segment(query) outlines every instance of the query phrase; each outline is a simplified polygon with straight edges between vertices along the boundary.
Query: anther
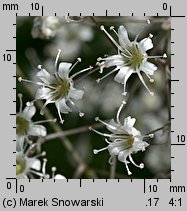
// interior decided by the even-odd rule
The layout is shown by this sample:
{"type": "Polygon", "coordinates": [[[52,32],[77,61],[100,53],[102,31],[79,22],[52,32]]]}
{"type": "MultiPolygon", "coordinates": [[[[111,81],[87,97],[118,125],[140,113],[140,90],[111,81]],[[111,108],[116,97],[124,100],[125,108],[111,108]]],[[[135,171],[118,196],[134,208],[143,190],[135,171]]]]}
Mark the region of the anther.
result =
{"type": "Polygon", "coordinates": [[[42,65],[39,65],[37,66],[40,71],[42,69],[42,65]]]}
{"type": "Polygon", "coordinates": [[[147,20],[147,24],[150,24],[151,23],[149,19],[147,20]]]}
{"type": "Polygon", "coordinates": [[[93,151],[94,154],[98,154],[99,151],[95,149],[93,151]]]}
{"type": "Polygon", "coordinates": [[[143,169],[144,168],[144,164],[142,163],[139,165],[140,169],[143,169]]]}
{"type": "Polygon", "coordinates": [[[18,80],[20,83],[22,81],[22,77],[19,77],[18,80]]]}
{"type": "Polygon", "coordinates": [[[101,25],[100,28],[103,32],[105,29],[103,25],[101,25]]]}
{"type": "Polygon", "coordinates": [[[80,62],[82,61],[81,58],[77,58],[77,61],[80,62]]]}
{"type": "Polygon", "coordinates": [[[56,172],[56,170],[57,170],[55,166],[54,166],[51,168],[52,172],[56,172]]]}
{"type": "Polygon", "coordinates": [[[110,30],[114,30],[114,26],[112,26],[111,25],[110,30]]]}
{"type": "Polygon", "coordinates": [[[99,117],[95,117],[95,121],[98,121],[99,119],[99,117]]]}
{"type": "Polygon", "coordinates": [[[28,107],[33,105],[33,102],[27,102],[26,104],[28,107]]]}
{"type": "Polygon", "coordinates": [[[154,137],[154,134],[149,134],[149,137],[152,138],[154,137]]]}
{"type": "Polygon", "coordinates": [[[167,54],[165,52],[163,55],[163,58],[167,58],[167,54]]]}
{"type": "Polygon", "coordinates": [[[102,78],[99,78],[95,81],[98,83],[100,83],[101,79],[102,78]]]}
{"type": "Polygon", "coordinates": [[[82,117],[84,116],[84,113],[83,112],[79,112],[79,116],[82,117]]]}
{"type": "Polygon", "coordinates": [[[150,95],[153,96],[154,96],[154,92],[150,92],[150,95]]]}
{"type": "Polygon", "coordinates": [[[18,95],[19,98],[22,98],[23,96],[20,92],[18,95]]]}
{"type": "Polygon", "coordinates": [[[44,156],[46,156],[46,152],[44,150],[41,154],[42,158],[44,156]]]}

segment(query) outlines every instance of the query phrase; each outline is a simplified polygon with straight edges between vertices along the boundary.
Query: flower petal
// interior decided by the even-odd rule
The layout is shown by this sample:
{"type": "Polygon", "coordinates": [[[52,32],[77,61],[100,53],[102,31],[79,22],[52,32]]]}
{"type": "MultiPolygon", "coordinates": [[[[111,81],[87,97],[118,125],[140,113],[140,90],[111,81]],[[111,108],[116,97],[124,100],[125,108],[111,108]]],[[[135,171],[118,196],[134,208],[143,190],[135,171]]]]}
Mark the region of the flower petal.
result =
{"type": "Polygon", "coordinates": [[[78,100],[82,99],[84,92],[83,90],[80,90],[72,88],[72,90],[71,88],[68,94],[68,97],[74,99],[74,100],[78,100]]]}
{"type": "Polygon", "coordinates": [[[116,75],[114,79],[116,82],[121,83],[123,84],[124,82],[125,77],[129,69],[129,67],[123,67],[123,69],[122,67],[116,75]]]}
{"type": "Polygon", "coordinates": [[[36,111],[36,109],[34,105],[29,105],[31,106],[26,106],[23,111],[24,116],[29,119],[27,120],[30,120],[34,115],[36,111]]]}
{"type": "Polygon", "coordinates": [[[155,73],[153,72],[157,70],[156,64],[155,66],[154,64],[147,61],[145,61],[141,68],[142,71],[150,75],[153,75],[155,73]]]}
{"type": "Polygon", "coordinates": [[[35,97],[35,99],[49,99],[51,96],[50,92],[51,94],[51,89],[42,87],[42,88],[37,89],[35,97]]]}
{"type": "Polygon", "coordinates": [[[46,84],[52,84],[53,80],[54,82],[54,77],[49,74],[45,69],[42,69],[35,75],[39,77],[41,81],[42,81],[46,84]]]}
{"type": "Polygon", "coordinates": [[[131,44],[130,40],[129,40],[127,31],[124,26],[120,26],[118,30],[119,36],[119,41],[120,45],[124,48],[128,48],[126,47],[131,45],[131,44]]]}
{"type": "Polygon", "coordinates": [[[135,138],[133,145],[133,152],[135,152],[135,153],[139,151],[144,151],[147,146],[148,148],[149,144],[148,143],[137,138],[135,138]]]}
{"type": "Polygon", "coordinates": [[[124,126],[130,128],[132,128],[134,125],[136,121],[136,119],[135,118],[131,118],[131,116],[128,116],[128,117],[124,119],[124,126]]]}
{"type": "Polygon", "coordinates": [[[108,125],[112,125],[110,126],[112,127],[106,126],[108,130],[115,134],[123,134],[124,132],[123,128],[122,130],[120,126],[120,125],[115,122],[113,118],[108,124],[108,125]]]}
{"type": "Polygon", "coordinates": [[[126,141],[124,140],[120,141],[117,141],[112,143],[108,145],[108,148],[110,155],[118,155],[122,150],[123,152],[129,149],[129,145],[127,139],[126,141]]]}
{"type": "Polygon", "coordinates": [[[73,65],[71,63],[63,62],[59,64],[59,67],[58,72],[60,78],[61,76],[62,80],[64,78],[68,78],[69,77],[70,67],[73,65]]]}
{"type": "Polygon", "coordinates": [[[144,38],[144,39],[140,41],[140,47],[143,52],[147,52],[146,51],[153,48],[153,44],[151,39],[149,38],[144,38]]]}
{"type": "Polygon", "coordinates": [[[123,56],[119,55],[112,55],[114,56],[110,56],[106,58],[105,59],[104,65],[106,68],[114,66],[123,66],[124,65],[124,61],[123,56]]]}
{"type": "Polygon", "coordinates": [[[128,163],[128,161],[126,159],[128,156],[130,152],[130,150],[123,150],[125,151],[120,151],[118,155],[118,160],[124,163],[128,163]]]}
{"type": "Polygon", "coordinates": [[[64,98],[59,101],[56,101],[55,103],[57,108],[59,108],[61,113],[67,114],[68,113],[73,111],[68,107],[64,98]]]}
{"type": "Polygon", "coordinates": [[[16,135],[16,151],[19,152],[23,151],[24,142],[25,138],[25,136],[20,136],[16,135]]]}
{"type": "Polygon", "coordinates": [[[28,135],[37,136],[46,136],[47,132],[45,127],[41,125],[37,125],[31,124],[29,126],[28,135]]]}
{"type": "Polygon", "coordinates": [[[28,163],[30,169],[31,168],[32,168],[38,171],[41,169],[41,164],[40,160],[33,158],[29,159],[28,160],[29,165],[28,163]]]}
{"type": "Polygon", "coordinates": [[[55,175],[54,179],[67,179],[62,175],[58,174],[56,175],[55,175]]]}

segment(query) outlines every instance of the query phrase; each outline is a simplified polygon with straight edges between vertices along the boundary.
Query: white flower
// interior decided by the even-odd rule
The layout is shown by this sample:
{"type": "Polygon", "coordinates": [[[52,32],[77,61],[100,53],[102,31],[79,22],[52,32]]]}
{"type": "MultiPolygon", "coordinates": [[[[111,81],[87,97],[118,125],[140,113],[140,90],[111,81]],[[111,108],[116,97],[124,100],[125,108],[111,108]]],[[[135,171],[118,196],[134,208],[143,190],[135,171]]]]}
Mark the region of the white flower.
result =
{"type": "Polygon", "coordinates": [[[108,123],[106,123],[101,120],[97,117],[96,116],[96,121],[99,121],[104,124],[111,133],[111,134],[102,133],[98,131],[97,131],[91,127],[90,130],[92,130],[98,134],[104,136],[105,140],[108,144],[108,146],[99,150],[94,150],[94,154],[96,154],[104,150],[108,150],[111,156],[111,158],[115,156],[118,156],[118,160],[124,163],[125,163],[126,168],[129,176],[132,174],[128,166],[129,161],[137,167],[142,169],[144,166],[143,162],[139,165],[137,165],[133,160],[131,155],[136,153],[139,151],[144,151],[147,146],[149,146],[149,144],[142,140],[146,137],[153,137],[153,134],[149,134],[148,136],[142,136],[141,134],[134,126],[136,120],[135,118],[131,118],[130,116],[124,119],[124,123],[122,125],[119,118],[119,116],[121,111],[125,103],[124,101],[117,112],[117,121],[116,123],[113,119],[108,123]],[[128,162],[127,158],[130,158],[128,162]]]}
{"type": "Polygon", "coordinates": [[[59,67],[57,71],[57,65],[59,56],[61,51],[59,50],[55,63],[55,71],[53,75],[52,75],[44,69],[43,69],[40,64],[39,67],[40,71],[36,74],[42,82],[34,82],[20,78],[17,80],[22,81],[34,83],[40,86],[36,93],[35,100],[31,102],[31,104],[36,101],[39,100],[46,100],[46,101],[42,108],[40,112],[42,114],[44,113],[44,109],[47,105],[51,103],[55,103],[60,119],[61,123],[65,122],[62,118],[61,113],[66,114],[72,111],[70,107],[66,104],[68,103],[70,104],[78,110],[81,117],[84,116],[84,113],[80,112],[74,102],[79,100],[83,97],[84,91],[82,90],[75,89],[73,86],[73,79],[79,74],[92,69],[92,67],[87,68],[73,74],[73,75],[69,76],[70,73],[75,66],[78,62],[82,62],[80,58],[78,58],[76,63],[73,66],[71,63],[63,62],[59,64],[59,67]]]}
{"type": "MultiPolygon", "coordinates": [[[[61,26],[63,22],[62,21],[63,19],[58,18],[60,17],[51,16],[48,16],[44,17],[38,17],[34,18],[32,31],[31,32],[33,38],[48,39],[49,39],[55,36],[57,32],[57,31],[61,26]]],[[[64,17],[64,21],[65,23],[65,19],[64,17]]]]}
{"type": "Polygon", "coordinates": [[[67,23],[62,26],[56,35],[55,40],[54,38],[53,43],[49,43],[45,48],[45,53],[48,55],[52,56],[56,55],[56,48],[63,49],[63,53],[61,58],[60,56],[60,59],[64,59],[70,61],[74,60],[79,55],[81,51],[85,51],[85,47],[86,49],[88,48],[89,50],[89,46],[87,46],[87,42],[91,41],[93,39],[94,35],[92,28],[88,25],[79,23],[74,23],[70,22],[72,23],[67,23]]]}
{"type": "Polygon", "coordinates": [[[16,152],[16,178],[19,179],[27,178],[31,176],[32,175],[36,175],[42,177],[46,176],[44,175],[39,171],[44,167],[42,167],[41,162],[38,158],[38,157],[43,156],[47,155],[45,154],[47,153],[43,152],[40,154],[33,157],[31,157],[32,151],[36,144],[31,144],[26,150],[22,148],[22,150],[16,152]]]}
{"type": "MultiPolygon", "coordinates": [[[[34,105],[28,105],[22,110],[23,105],[22,100],[22,95],[20,94],[18,94],[18,96],[20,100],[20,109],[18,113],[16,115],[16,136],[17,138],[16,143],[16,147],[18,151],[22,150],[24,144],[24,140],[26,137],[26,140],[28,136],[46,136],[47,132],[46,133],[46,128],[42,125],[41,125],[38,123],[49,122],[50,120],[34,122],[32,121],[32,117],[33,117],[36,111],[36,109],[34,105]]],[[[51,120],[54,121],[56,120],[51,120]]]]}
{"type": "MultiPolygon", "coordinates": [[[[101,72],[102,73],[103,72],[103,68],[107,68],[109,67],[116,66],[116,68],[103,77],[98,79],[97,82],[98,82],[114,72],[119,71],[115,77],[114,80],[119,83],[124,84],[124,91],[123,95],[126,95],[126,84],[129,78],[133,73],[137,74],[142,83],[152,96],[154,93],[150,91],[145,82],[140,72],[143,71],[148,78],[149,78],[150,82],[154,82],[154,80],[149,76],[154,74],[154,72],[157,68],[154,64],[147,61],[148,58],[156,58],[160,57],[167,58],[166,53],[162,56],[148,56],[146,52],[148,50],[153,48],[153,44],[151,38],[154,36],[150,34],[149,37],[142,39],[139,43],[137,40],[139,35],[142,30],[136,36],[134,41],[130,41],[126,30],[124,26],[120,25],[122,26],[119,26],[118,33],[115,31],[113,26],[109,29],[113,30],[118,37],[119,41],[119,44],[115,41],[111,35],[105,30],[104,26],[101,26],[101,30],[105,32],[105,33],[110,39],[117,48],[118,50],[118,54],[106,57],[107,58],[98,58],[98,65],[100,66],[101,72]]],[[[149,20],[148,23],[150,23],[149,20]]]]}

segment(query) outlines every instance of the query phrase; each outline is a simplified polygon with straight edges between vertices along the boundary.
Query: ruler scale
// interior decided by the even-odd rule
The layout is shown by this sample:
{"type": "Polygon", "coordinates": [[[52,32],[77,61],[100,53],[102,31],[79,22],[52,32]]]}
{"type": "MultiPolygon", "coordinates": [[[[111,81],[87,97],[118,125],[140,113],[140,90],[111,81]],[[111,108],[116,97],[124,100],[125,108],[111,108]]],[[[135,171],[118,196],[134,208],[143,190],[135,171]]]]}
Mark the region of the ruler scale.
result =
{"type": "Polygon", "coordinates": [[[0,84],[1,92],[1,118],[2,148],[0,157],[1,171],[0,183],[1,187],[1,209],[10,209],[14,208],[18,210],[23,209],[35,208],[39,210],[49,210],[53,209],[60,210],[65,208],[80,210],[84,207],[91,209],[109,210],[113,208],[128,209],[134,210],[147,208],[150,210],[157,208],[166,209],[172,208],[176,210],[183,210],[187,208],[186,179],[186,166],[185,162],[187,158],[186,140],[186,125],[185,116],[187,104],[185,97],[185,90],[187,89],[185,63],[185,39],[187,36],[185,2],[161,1],[150,2],[145,0],[140,2],[134,1],[127,2],[122,1],[101,3],[94,1],[89,3],[84,0],[77,2],[69,1],[64,3],[54,0],[51,3],[49,0],[43,1],[21,0],[19,1],[6,1],[1,2],[1,41],[1,54],[2,80],[0,84]],[[171,17],[171,113],[171,179],[97,179],[57,180],[53,179],[29,180],[17,180],[15,177],[15,142],[16,96],[15,92],[16,82],[16,75],[15,71],[16,61],[16,16],[46,16],[50,15],[59,16],[63,15],[102,16],[166,16],[171,17]]]}

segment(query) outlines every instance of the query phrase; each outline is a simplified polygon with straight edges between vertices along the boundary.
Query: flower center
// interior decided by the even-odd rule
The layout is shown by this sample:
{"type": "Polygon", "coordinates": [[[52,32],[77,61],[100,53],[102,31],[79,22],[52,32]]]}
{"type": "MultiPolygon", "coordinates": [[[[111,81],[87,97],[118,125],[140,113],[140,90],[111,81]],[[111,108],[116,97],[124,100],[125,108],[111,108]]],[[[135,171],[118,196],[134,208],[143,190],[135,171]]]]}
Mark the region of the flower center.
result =
{"type": "Polygon", "coordinates": [[[26,165],[26,159],[25,161],[24,157],[18,157],[20,158],[16,159],[16,175],[18,175],[24,172],[26,165]]]}
{"type": "Polygon", "coordinates": [[[19,135],[25,135],[27,133],[29,126],[29,121],[24,118],[20,116],[16,116],[16,134],[19,135]]]}
{"type": "Polygon", "coordinates": [[[130,149],[130,146],[131,148],[134,142],[134,138],[131,134],[127,139],[127,141],[130,149]]]}
{"type": "Polygon", "coordinates": [[[63,98],[68,95],[69,89],[70,89],[70,85],[69,81],[65,79],[61,79],[60,77],[56,76],[56,80],[52,86],[55,87],[55,94],[56,94],[54,98],[56,99],[54,100],[58,100],[63,98]]]}
{"type": "Polygon", "coordinates": [[[144,58],[144,57],[137,43],[134,43],[130,48],[126,50],[125,55],[124,53],[125,61],[126,65],[136,69],[137,67],[138,69],[141,65],[144,58]]]}

